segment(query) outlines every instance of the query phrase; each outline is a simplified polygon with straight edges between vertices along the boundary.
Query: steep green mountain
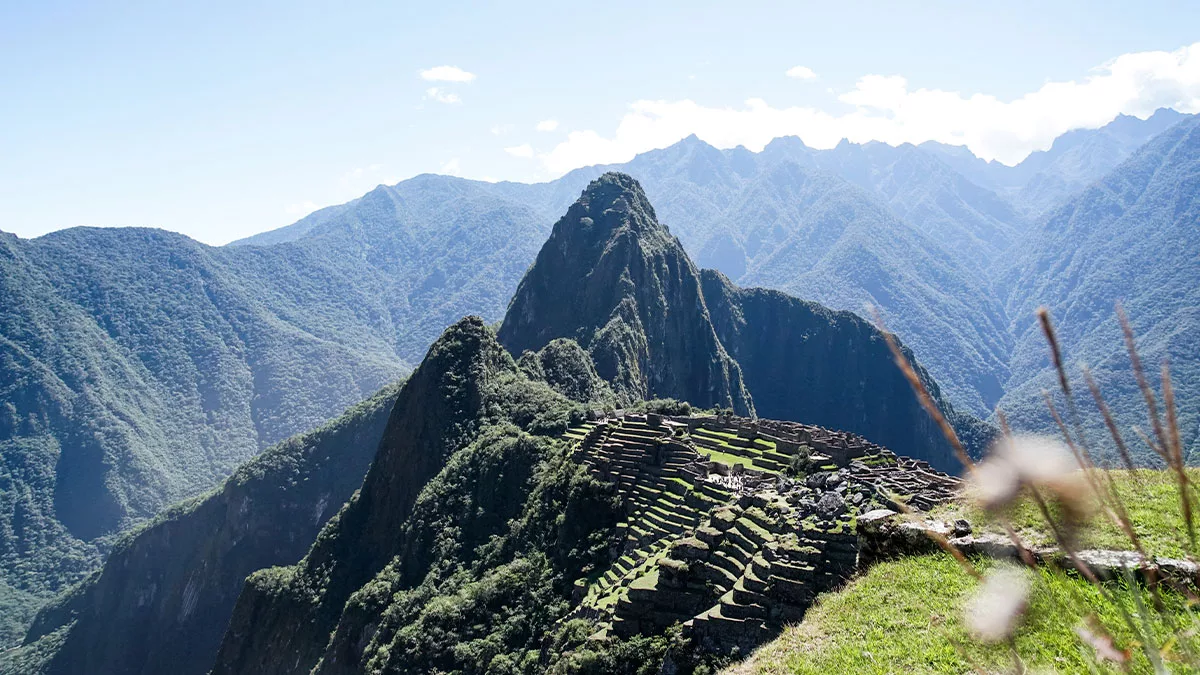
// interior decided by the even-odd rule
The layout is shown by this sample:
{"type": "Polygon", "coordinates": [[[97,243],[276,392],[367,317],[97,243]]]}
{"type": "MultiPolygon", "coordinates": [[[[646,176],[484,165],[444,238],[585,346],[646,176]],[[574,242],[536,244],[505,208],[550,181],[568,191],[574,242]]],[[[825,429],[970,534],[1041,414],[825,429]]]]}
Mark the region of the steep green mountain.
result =
{"type": "MultiPolygon", "coordinates": [[[[772,288],[839,309],[861,312],[867,303],[879,308],[890,329],[905,339],[958,405],[985,416],[1003,392],[1011,340],[1002,328],[1008,323],[1002,300],[992,291],[986,265],[1027,226],[1003,200],[959,175],[931,155],[912,147],[843,144],[832,150],[817,152],[793,137],[776,139],[759,154],[739,148],[722,152],[693,136],[665,149],[643,153],[627,164],[607,168],[633,175],[644,186],[662,222],[667,224],[699,265],[719,270],[737,283],[772,288]]],[[[598,170],[594,167],[570,173],[557,183],[585,184],[598,170]]]]}
{"type": "MultiPolygon", "coordinates": [[[[555,225],[549,239],[518,288],[497,337],[514,354],[541,347],[554,338],[571,337],[589,351],[601,376],[612,381],[617,392],[633,398],[670,397],[705,406],[731,407],[738,413],[760,409],[759,414],[851,431],[891,448],[953,471],[957,464],[939,431],[917,405],[908,386],[896,368],[880,332],[859,317],[768,291],[738,289],[717,272],[700,273],[668,229],[658,222],[654,210],[637,181],[624,174],[608,173],[591,183],[580,198],[555,225]]],[[[929,377],[925,378],[947,414],[969,428],[974,423],[970,417],[957,414],[929,377]]],[[[987,435],[982,428],[969,434],[981,440],[987,435]]]]}
{"type": "Polygon", "coordinates": [[[0,645],[18,639],[37,604],[94,568],[110,537],[174,501],[212,488],[243,461],[288,436],[320,425],[406,371],[443,327],[473,308],[496,321],[544,235],[550,220],[468,182],[436,179],[379,189],[337,210],[336,225],[323,221],[308,229],[303,240],[269,246],[208,247],[181,236],[156,230],[75,228],[27,241],[0,233],[0,449],[0,607],[4,607],[0,645]]]}
{"type": "MultiPolygon", "coordinates": [[[[391,644],[396,640],[436,641],[439,626],[454,625],[458,612],[493,611],[515,594],[526,596],[518,611],[533,611],[569,570],[578,575],[581,562],[597,553],[586,537],[590,528],[562,532],[554,525],[568,516],[573,526],[607,517],[605,488],[588,480],[580,466],[569,463],[557,444],[538,434],[561,433],[580,408],[545,385],[528,379],[479,318],[470,317],[447,329],[399,393],[376,457],[360,491],[324,529],[306,556],[296,566],[264,570],[248,578],[218,655],[214,673],[285,673],[306,671],[321,661],[332,672],[374,662],[380,668],[392,658],[391,644]],[[427,606],[445,606],[451,615],[425,619],[420,610],[427,606]],[[535,495],[534,484],[547,470],[557,472],[535,495]],[[404,626],[419,619],[430,624],[414,635],[404,626]]],[[[526,642],[533,638],[528,616],[481,627],[501,630],[497,640],[526,642]]],[[[396,649],[394,658],[405,658],[418,671],[421,655],[396,649]]],[[[460,657],[473,658],[468,644],[460,657]]]]}
{"type": "Polygon", "coordinates": [[[311,428],[372,393],[404,368],[391,346],[372,341],[347,315],[366,306],[348,279],[321,278],[323,270],[294,251],[231,251],[206,247],[180,236],[157,231],[75,229],[28,241],[0,235],[0,401],[0,446],[4,460],[0,480],[0,571],[9,630],[21,631],[34,602],[75,581],[92,568],[110,536],[170,502],[211,488],[239,463],[293,433],[311,428]],[[322,291],[285,274],[286,269],[306,270],[322,291]]]}
{"type": "MultiPolygon", "coordinates": [[[[376,450],[398,390],[391,385],[318,430],[286,440],[243,465],[215,492],[177,504],[117,542],[101,570],[40,611],[20,650],[0,661],[0,671],[27,657],[48,653],[37,673],[205,673],[209,669],[246,575],[264,567],[295,562],[303,555],[322,525],[358,487],[376,450]]],[[[35,672],[27,665],[21,672],[35,672]]]]}
{"type": "Polygon", "coordinates": [[[754,409],[743,384],[740,369],[725,352],[708,320],[697,273],[676,239],[657,222],[654,211],[641,188],[628,175],[609,173],[594,181],[557,224],[513,298],[497,337],[514,354],[540,349],[554,338],[576,338],[588,349],[600,376],[611,382],[616,392],[629,401],[660,397],[683,399],[704,407],[727,407],[744,416],[754,409]]]}
{"type": "MultiPolygon", "coordinates": [[[[1119,299],[1131,318],[1145,365],[1155,379],[1163,358],[1170,362],[1185,444],[1195,447],[1200,401],[1200,345],[1197,341],[1200,300],[1200,243],[1197,237],[1200,209],[1200,119],[1190,118],[1161,134],[1102,179],[1052,213],[1027,247],[1027,254],[1014,271],[1009,309],[1017,339],[1013,359],[1013,382],[1001,405],[1034,425],[1047,423],[1039,389],[1054,389],[1046,346],[1031,312],[1039,305],[1047,305],[1055,319],[1066,358],[1073,368],[1085,363],[1093,368],[1124,430],[1136,425],[1149,431],[1144,406],[1137,392],[1113,307],[1119,299]]],[[[1144,446],[1134,438],[1129,446],[1145,455],[1144,446]]]]}
{"type": "MultiPolygon", "coordinates": [[[[771,290],[755,288],[739,289],[717,271],[701,270],[702,288],[715,330],[731,356],[740,365],[747,386],[754,395],[758,415],[769,418],[804,421],[833,429],[848,430],[949,471],[958,471],[959,463],[928,415],[917,409],[909,383],[900,377],[881,333],[870,323],[852,312],[838,311],[771,290]]],[[[994,432],[988,425],[948,404],[939,386],[903,345],[904,353],[966,446],[978,452],[987,446],[994,432]]]]}

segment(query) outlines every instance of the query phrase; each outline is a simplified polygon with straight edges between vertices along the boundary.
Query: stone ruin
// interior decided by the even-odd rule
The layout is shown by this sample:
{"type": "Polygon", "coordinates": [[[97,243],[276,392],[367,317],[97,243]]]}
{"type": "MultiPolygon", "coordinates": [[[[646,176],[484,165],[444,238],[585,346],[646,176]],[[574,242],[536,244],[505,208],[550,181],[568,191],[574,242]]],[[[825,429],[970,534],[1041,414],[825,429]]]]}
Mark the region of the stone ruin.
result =
{"type": "Polygon", "coordinates": [[[784,624],[799,621],[819,593],[838,587],[870,559],[859,555],[858,514],[883,509],[927,510],[954,497],[962,485],[959,479],[932,469],[926,462],[900,457],[855,435],[792,422],[721,416],[622,415],[598,417],[566,433],[576,456],[597,478],[614,483],[627,516],[610,536],[610,565],[576,584],[577,610],[566,618],[586,618],[596,623],[595,640],[657,632],[677,622],[704,648],[717,652],[747,651],[771,638],[784,624]]]}

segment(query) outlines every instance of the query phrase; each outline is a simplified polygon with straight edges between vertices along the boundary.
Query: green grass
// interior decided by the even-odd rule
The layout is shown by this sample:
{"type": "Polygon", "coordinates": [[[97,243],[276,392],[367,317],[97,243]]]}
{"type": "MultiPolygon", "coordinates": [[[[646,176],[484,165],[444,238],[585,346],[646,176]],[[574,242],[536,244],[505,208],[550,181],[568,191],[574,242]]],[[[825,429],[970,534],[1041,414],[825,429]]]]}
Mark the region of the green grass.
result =
{"type": "MultiPolygon", "coordinates": [[[[727,441],[731,439],[739,439],[738,433],[707,430],[709,429],[697,428],[695,433],[729,445],[727,441]]],[[[752,448],[744,448],[750,451],[776,451],[776,444],[772,441],[760,438],[755,438],[751,444],[752,448]]]]}
{"type": "MultiPolygon", "coordinates": [[[[1162,470],[1141,469],[1134,472],[1123,470],[1111,471],[1121,498],[1127,509],[1135,530],[1149,554],[1177,558],[1184,557],[1187,540],[1186,528],[1181,512],[1179,490],[1173,474],[1162,470]]],[[[1051,545],[1055,542],[1035,504],[1026,498],[1009,515],[1013,525],[1028,543],[1036,545],[1051,545]]],[[[1079,548],[1133,549],[1128,539],[1112,521],[1098,514],[1080,538],[1079,548]]],[[[1000,525],[973,506],[957,503],[943,506],[935,510],[934,515],[946,519],[964,517],[979,529],[1002,532],[1000,525]]],[[[1200,469],[1189,470],[1191,481],[1200,482],[1200,469]]]]}
{"type": "MultiPolygon", "coordinates": [[[[973,671],[972,664],[982,667],[983,672],[1005,672],[1013,665],[1005,647],[983,646],[971,640],[963,624],[961,608],[978,584],[947,555],[937,554],[881,563],[841,591],[822,595],[802,623],[786,628],[778,639],[755,652],[746,662],[727,671],[731,675],[741,673],[792,673],[796,674],[853,673],[959,674],[973,671]]],[[[1146,659],[1137,649],[1115,606],[1103,602],[1098,591],[1080,578],[1042,569],[1034,575],[1033,591],[1026,621],[1017,632],[1016,647],[1026,665],[1039,672],[1079,673],[1088,671],[1075,630],[1088,606],[1093,607],[1120,647],[1131,648],[1134,653],[1132,673],[1151,672],[1146,659]]],[[[1194,627],[1196,620],[1177,595],[1164,597],[1173,615],[1194,627]]],[[[1124,587],[1114,587],[1116,598],[1132,611],[1132,593],[1124,587]]],[[[1161,642],[1174,632],[1158,620],[1154,628],[1161,642]]]]}
{"type": "Polygon", "coordinates": [[[750,466],[752,458],[735,455],[705,448],[697,448],[697,449],[701,456],[705,456],[712,461],[720,462],[729,466],[737,465],[750,466]]]}

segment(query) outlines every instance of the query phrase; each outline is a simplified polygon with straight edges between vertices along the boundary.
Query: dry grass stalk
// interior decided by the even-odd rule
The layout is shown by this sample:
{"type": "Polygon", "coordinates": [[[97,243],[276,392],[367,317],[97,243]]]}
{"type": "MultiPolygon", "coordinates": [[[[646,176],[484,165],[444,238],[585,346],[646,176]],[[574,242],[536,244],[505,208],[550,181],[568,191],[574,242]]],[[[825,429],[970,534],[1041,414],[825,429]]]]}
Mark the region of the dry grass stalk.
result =
{"type": "Polygon", "coordinates": [[[1170,458],[1170,466],[1175,472],[1180,488],[1180,493],[1183,513],[1188,532],[1189,543],[1194,554],[1196,545],[1196,536],[1193,518],[1192,498],[1189,486],[1189,479],[1184,462],[1181,440],[1178,427],[1177,413],[1174,402],[1174,394],[1168,364],[1164,361],[1162,368],[1162,381],[1164,404],[1166,410],[1168,430],[1168,454],[1170,458]]]}
{"type": "Polygon", "coordinates": [[[946,419],[930,395],[899,346],[894,335],[886,330],[881,317],[877,309],[872,308],[876,324],[884,336],[894,361],[910,384],[921,405],[935,421],[950,444],[956,456],[969,473],[973,473],[975,467],[974,463],[965,449],[953,428],[946,419]]]}
{"type": "Polygon", "coordinates": [[[1116,311],[1122,330],[1127,350],[1130,356],[1132,366],[1137,383],[1147,404],[1148,414],[1153,430],[1161,445],[1156,446],[1152,441],[1150,447],[1167,462],[1166,437],[1160,418],[1155,395],[1147,379],[1137,350],[1134,336],[1131,325],[1119,301],[1116,305],[1116,311]]]}
{"type": "Polygon", "coordinates": [[[1115,443],[1125,468],[1131,471],[1136,470],[1131,457],[1108,407],[1088,367],[1084,366],[1082,370],[1089,389],[1101,413],[1109,432],[1115,443]]]}

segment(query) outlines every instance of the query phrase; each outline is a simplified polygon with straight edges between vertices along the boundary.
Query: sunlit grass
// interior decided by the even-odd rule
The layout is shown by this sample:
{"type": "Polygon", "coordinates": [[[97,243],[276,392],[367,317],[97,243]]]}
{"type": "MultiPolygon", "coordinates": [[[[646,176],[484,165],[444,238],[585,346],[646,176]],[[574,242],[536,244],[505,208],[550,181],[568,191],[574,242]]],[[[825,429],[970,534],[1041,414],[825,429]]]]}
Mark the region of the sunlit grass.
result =
{"type": "MultiPolygon", "coordinates": [[[[729,673],[782,673],[812,675],[830,673],[907,673],[959,675],[979,666],[985,672],[1007,672],[1014,664],[1007,646],[984,645],[971,639],[962,619],[963,603],[979,584],[945,553],[881,563],[841,591],[822,595],[802,623],[786,628],[779,639],[767,645],[729,673]]],[[[1084,616],[1083,608],[1092,608],[1119,645],[1133,651],[1131,673],[1151,673],[1149,663],[1138,650],[1115,605],[1107,602],[1096,587],[1077,577],[1045,568],[1028,572],[1034,579],[1028,616],[1015,635],[1016,648],[1027,666],[1046,672],[1073,673],[1089,671],[1076,629],[1084,616]]],[[[1164,594],[1168,617],[1192,628],[1197,617],[1180,596],[1164,594]]],[[[1120,585],[1113,585],[1114,597],[1132,611],[1132,592],[1120,585]]],[[[1163,642],[1178,629],[1157,618],[1153,630],[1163,642]]],[[[979,563],[984,570],[1000,563],[986,560],[979,563]]]]}
{"type": "MultiPolygon", "coordinates": [[[[1176,558],[1184,558],[1187,542],[1185,524],[1181,512],[1179,487],[1174,474],[1165,470],[1140,469],[1135,471],[1110,470],[1118,493],[1127,510],[1131,522],[1148,554],[1176,558]]],[[[1098,548],[1129,551],[1134,547],[1118,526],[1102,514],[1097,514],[1079,534],[1078,548],[1098,548]]],[[[1037,507],[1031,500],[1022,500],[1010,514],[1012,525],[1028,544],[1036,546],[1054,545],[1054,538],[1037,507]]],[[[966,518],[980,531],[1004,532],[998,522],[973,506],[960,501],[936,508],[932,516],[944,519],[966,518]]],[[[1192,481],[1200,482],[1200,469],[1189,469],[1192,481]]]]}

